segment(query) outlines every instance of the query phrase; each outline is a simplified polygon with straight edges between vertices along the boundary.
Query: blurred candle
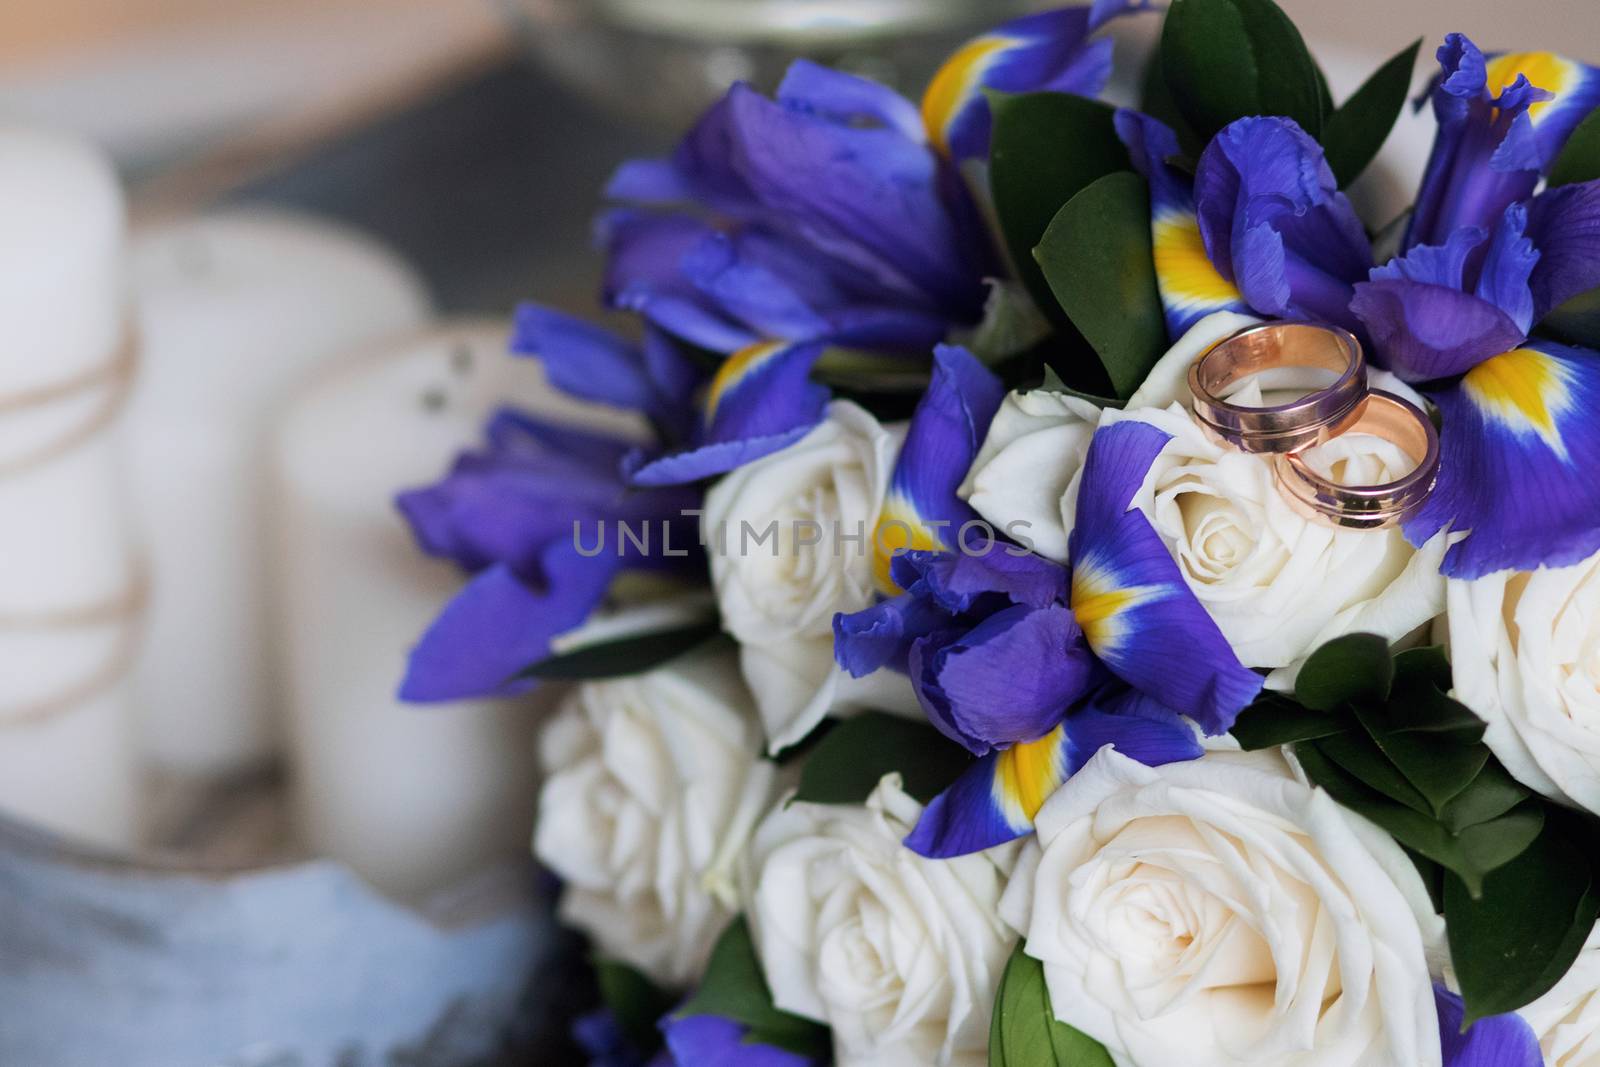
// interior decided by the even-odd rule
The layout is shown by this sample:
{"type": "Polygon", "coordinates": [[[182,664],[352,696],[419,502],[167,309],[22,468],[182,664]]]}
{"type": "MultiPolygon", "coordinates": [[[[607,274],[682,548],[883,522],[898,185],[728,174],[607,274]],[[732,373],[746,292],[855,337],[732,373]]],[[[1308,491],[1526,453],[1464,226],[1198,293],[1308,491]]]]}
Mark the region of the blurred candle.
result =
{"type": "Polygon", "coordinates": [[[345,360],[297,394],[280,428],[276,448],[278,549],[296,803],[303,836],[312,849],[342,859],[386,893],[413,900],[495,862],[526,853],[535,787],[534,737],[538,709],[549,696],[414,707],[395,699],[407,652],[465,578],[451,566],[422,556],[392,503],[396,491],[429,483],[444,473],[458,450],[479,440],[484,419],[499,403],[510,402],[553,418],[624,430],[637,427],[614,412],[578,404],[549,392],[538,363],[506,355],[507,326],[477,321],[442,326],[435,332],[345,360]]]}
{"type": "Polygon", "coordinates": [[[132,253],[133,290],[144,360],[126,424],[134,503],[153,575],[147,630],[134,678],[144,750],[155,764],[186,773],[222,773],[265,762],[275,754],[281,734],[274,717],[264,598],[268,583],[265,492],[268,413],[281,404],[291,384],[352,345],[414,331],[428,315],[429,301],[417,275],[396,255],[367,238],[324,222],[284,212],[237,211],[183,220],[135,234],[132,253]]]}
{"type": "Polygon", "coordinates": [[[138,616],[139,582],[127,544],[110,424],[119,412],[131,367],[126,339],[124,206],[110,163],[84,144],[48,133],[0,125],[0,490],[0,809],[53,830],[113,848],[133,845],[137,830],[132,706],[126,677],[138,616]]]}

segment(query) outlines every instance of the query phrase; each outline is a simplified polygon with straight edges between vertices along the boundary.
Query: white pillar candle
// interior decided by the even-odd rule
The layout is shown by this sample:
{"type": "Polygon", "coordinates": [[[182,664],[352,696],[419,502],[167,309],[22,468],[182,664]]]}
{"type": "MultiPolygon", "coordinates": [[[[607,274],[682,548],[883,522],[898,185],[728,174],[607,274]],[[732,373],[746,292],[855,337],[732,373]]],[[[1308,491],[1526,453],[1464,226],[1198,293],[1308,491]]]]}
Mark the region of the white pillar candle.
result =
{"type": "Polygon", "coordinates": [[[153,577],[145,638],[134,678],[145,752],[158,765],[180,772],[218,774],[265,762],[278,748],[264,600],[268,583],[265,455],[269,412],[280,405],[291,384],[351,346],[414,331],[429,314],[429,300],[418,276],[393,252],[344,228],[291,213],[259,210],[217,213],[135,233],[132,252],[133,294],[143,347],[142,369],[126,423],[134,502],[153,577]]]}
{"type": "Polygon", "coordinates": [[[296,397],[280,428],[276,451],[278,548],[290,709],[290,750],[299,820],[305,840],[314,850],[342,859],[386,893],[412,899],[459,880],[473,870],[527,851],[535,786],[534,735],[540,697],[415,707],[396,700],[407,652],[465,578],[451,565],[421,555],[393,504],[395,492],[431,483],[445,472],[457,450],[479,441],[485,416],[504,400],[553,417],[637,432],[637,425],[611,412],[560,397],[548,390],[537,362],[508,357],[506,325],[482,321],[450,325],[411,341],[344,361],[296,397]]]}
{"type": "Polygon", "coordinates": [[[114,172],[98,152],[72,139],[12,126],[0,126],[0,536],[0,811],[105,846],[131,847],[137,831],[131,701],[125,674],[137,622],[138,578],[128,546],[109,425],[119,409],[127,382],[124,205],[114,172]]]}

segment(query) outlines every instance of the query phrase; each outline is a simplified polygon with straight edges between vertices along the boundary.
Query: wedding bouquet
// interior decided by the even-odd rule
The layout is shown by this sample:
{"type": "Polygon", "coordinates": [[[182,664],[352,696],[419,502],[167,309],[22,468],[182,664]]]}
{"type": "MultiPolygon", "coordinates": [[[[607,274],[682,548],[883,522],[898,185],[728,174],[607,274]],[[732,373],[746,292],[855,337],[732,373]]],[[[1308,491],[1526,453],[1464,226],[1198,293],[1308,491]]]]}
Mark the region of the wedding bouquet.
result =
{"type": "Polygon", "coordinates": [[[473,574],[414,650],[403,694],[424,702],[571,683],[542,735],[545,783],[533,847],[562,881],[561,916],[591,938],[606,1008],[578,1026],[597,1063],[946,1065],[1411,1067],[1600,1064],[1600,478],[1600,70],[1544,52],[1486,53],[1459,33],[1444,37],[1423,99],[1438,127],[1414,205],[1398,219],[1361,219],[1343,190],[1373,160],[1408,101],[1420,40],[1337,104],[1295,27],[1270,0],[1172,0],[1169,9],[1100,0],[1007,23],[956,50],[916,104],[869,80],[799,61],[772,95],[735,84],[666,158],[625,163],[604,190],[605,305],[633,319],[620,333],[541,306],[520,309],[513,344],[566,393],[637,413],[637,434],[613,437],[507,410],[442,481],[399,498],[422,546],[473,574]],[[1106,22],[1164,18],[1137,109],[1098,102],[1113,65],[1106,22]]]}

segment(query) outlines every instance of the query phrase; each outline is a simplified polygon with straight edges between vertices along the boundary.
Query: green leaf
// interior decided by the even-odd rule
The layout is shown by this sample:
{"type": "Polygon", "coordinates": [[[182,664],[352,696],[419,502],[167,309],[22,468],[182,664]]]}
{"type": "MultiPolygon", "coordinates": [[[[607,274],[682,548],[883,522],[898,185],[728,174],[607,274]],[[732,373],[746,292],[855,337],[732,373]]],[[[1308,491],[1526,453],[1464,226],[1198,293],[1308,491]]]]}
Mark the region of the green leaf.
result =
{"type": "Polygon", "coordinates": [[[1448,659],[1442,647],[1436,645],[1409,649],[1398,653],[1394,657],[1396,684],[1403,686],[1419,685],[1430,685],[1441,693],[1447,692],[1452,686],[1452,670],[1448,659]]]}
{"type": "Polygon", "coordinates": [[[950,784],[973,762],[970,754],[925,723],[874,710],[848,719],[832,729],[805,761],[794,801],[830,804],[859,804],[866,800],[885,773],[900,772],[906,792],[925,804],[950,784]]]}
{"type": "Polygon", "coordinates": [[[1600,347],[1600,287],[1572,297],[1547,314],[1540,324],[1541,330],[1569,343],[1592,348],[1600,347]]]}
{"type": "Polygon", "coordinates": [[[745,918],[741,916],[732,921],[719,938],[713,950],[699,988],[677,1014],[679,1018],[700,1015],[718,1015],[740,1023],[748,1029],[746,1040],[751,1043],[766,1044],[819,1060],[828,1056],[831,1045],[828,1029],[810,1020],[778,1010],[774,1005],[745,918]]]}
{"type": "Polygon", "coordinates": [[[1075,94],[1052,92],[1010,94],[991,92],[989,97],[993,123],[989,175],[995,210],[1011,261],[1024,285],[1042,310],[1060,324],[1066,320],[1032,254],[1057,212],[1080,191],[1100,177],[1131,167],[1127,153],[1113,127],[1113,107],[1075,94]]]}
{"type": "Polygon", "coordinates": [[[989,1047],[989,1067],[1113,1067],[1113,1060],[1103,1046],[1078,1030],[1054,1019],[1041,963],[1026,954],[1020,941],[1003,971],[992,1016],[989,1047]]]}
{"type": "Polygon", "coordinates": [[[1574,130],[1552,167],[1548,182],[1549,187],[1586,182],[1600,178],[1600,110],[1590,113],[1574,130]]]}
{"type": "Polygon", "coordinates": [[[992,368],[1005,361],[1025,354],[1051,335],[1052,326],[1040,309],[1037,299],[1014,279],[990,279],[982,318],[977,326],[954,337],[951,341],[967,348],[983,363],[992,368]]]}
{"type": "Polygon", "coordinates": [[[1537,837],[1544,822],[1546,808],[1537,800],[1526,800],[1500,816],[1464,828],[1455,834],[1434,818],[1387,797],[1365,785],[1324,750],[1325,741],[1299,743],[1294,751],[1308,777],[1342,805],[1365,817],[1395,837],[1399,843],[1458,874],[1473,894],[1481,891],[1484,875],[1518,856],[1537,837]]]}
{"type": "Polygon", "coordinates": [[[1118,172],[1097,179],[1065,204],[1050,223],[1034,254],[1060,306],[1097,353],[1118,398],[1126,399],[1137,389],[1166,348],[1166,328],[1151,255],[1149,192],[1143,179],[1130,172],[1118,172]]]}
{"type": "Polygon", "coordinates": [[[1518,1009],[1548,991],[1570,967],[1600,914],[1600,893],[1596,892],[1590,858],[1594,850],[1593,831],[1580,826],[1578,816],[1563,812],[1551,817],[1536,841],[1517,858],[1483,879],[1481,896],[1475,898],[1461,879],[1446,875],[1444,912],[1451,958],[1466,1006],[1465,1022],[1518,1009]]]}
{"type": "Polygon", "coordinates": [[[1328,737],[1345,731],[1350,725],[1347,719],[1325,712],[1313,711],[1281,693],[1266,691],[1241,712],[1230,732],[1246,751],[1274,748],[1285,744],[1328,737]]]}
{"type": "Polygon", "coordinates": [[[1345,103],[1328,117],[1320,138],[1329,164],[1342,187],[1348,185],[1371,163],[1389,135],[1403,108],[1410,88],[1422,39],[1420,38],[1380,67],[1345,103]]]}
{"type": "Polygon", "coordinates": [[[646,1054],[660,1045],[661,1039],[656,1023],[671,1010],[676,998],[658,987],[647,977],[629,965],[616,961],[596,959],[594,965],[602,1002],[611,1012],[620,1030],[634,1048],[646,1054]]]}
{"type": "Polygon", "coordinates": [[[1101,408],[1125,406],[1123,401],[1116,398],[1100,396],[1082,391],[1065,384],[1057,370],[1052,366],[1046,365],[1043,369],[1040,383],[1035,388],[1045,391],[1066,394],[1090,402],[1101,408]]]}
{"type": "Polygon", "coordinates": [[[550,680],[574,680],[608,678],[643,673],[688,652],[714,638],[722,631],[716,619],[680,627],[599,642],[546,658],[519,672],[515,677],[520,679],[533,677],[550,680]]]}
{"type": "Polygon", "coordinates": [[[1162,122],[1172,129],[1178,138],[1180,149],[1191,157],[1198,157],[1206,144],[1189,126],[1172,94],[1165,76],[1159,38],[1153,47],[1141,78],[1140,111],[1162,122]]]}
{"type": "Polygon", "coordinates": [[[1444,906],[1444,886],[1446,871],[1441,865],[1402,845],[1402,849],[1416,868],[1423,881],[1429,895],[1431,904],[1436,914],[1442,914],[1444,906]]]}
{"type": "Polygon", "coordinates": [[[1160,45],[1164,72],[1170,93],[1197,134],[1206,141],[1234,119],[1256,115],[1282,115],[1292,118],[1312,137],[1321,140],[1324,98],[1317,68],[1292,20],[1271,0],[1174,0],[1167,16],[1160,45]]]}
{"type": "Polygon", "coordinates": [[[1531,796],[1531,792],[1519,783],[1496,761],[1490,760],[1468,787],[1446,805],[1440,820],[1445,827],[1453,833],[1491,820],[1504,814],[1531,796]]]}
{"type": "MultiPolygon", "coordinates": [[[[1485,767],[1490,755],[1488,748],[1479,742],[1479,736],[1468,735],[1461,744],[1459,734],[1441,737],[1439,733],[1416,729],[1392,730],[1387,707],[1380,710],[1367,705],[1359,705],[1355,708],[1357,719],[1381,752],[1426,801],[1428,813],[1440,816],[1445,806],[1469,786],[1485,767]]],[[[1435,691],[1439,704],[1447,706],[1455,703],[1435,691]]]]}
{"type": "Polygon", "coordinates": [[[1402,804],[1430,820],[1435,814],[1426,797],[1412,785],[1369,736],[1359,730],[1322,739],[1317,745],[1317,749],[1364,785],[1391,800],[1402,804]]]}
{"type": "Polygon", "coordinates": [[[1313,710],[1330,711],[1352,702],[1369,702],[1382,703],[1387,700],[1393,679],[1394,666],[1386,639],[1378,635],[1357,633],[1343,636],[1328,642],[1312,653],[1298,675],[1294,694],[1300,703],[1313,710]]]}

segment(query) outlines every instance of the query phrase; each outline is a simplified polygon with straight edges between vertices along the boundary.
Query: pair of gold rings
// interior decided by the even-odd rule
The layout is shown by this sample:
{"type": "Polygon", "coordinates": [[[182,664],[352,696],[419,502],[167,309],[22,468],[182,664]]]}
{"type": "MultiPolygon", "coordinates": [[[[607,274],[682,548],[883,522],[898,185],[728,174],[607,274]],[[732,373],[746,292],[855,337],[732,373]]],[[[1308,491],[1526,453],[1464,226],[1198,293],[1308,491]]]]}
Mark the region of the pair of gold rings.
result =
{"type": "Polygon", "coordinates": [[[1439,463],[1438,437],[1432,422],[1418,407],[1393,393],[1369,389],[1362,347],[1355,336],[1337,327],[1307,322],[1273,322],[1244,328],[1220,342],[1192,363],[1187,374],[1196,416],[1210,435],[1245,452],[1273,455],[1277,481],[1290,503],[1303,515],[1345,528],[1368,529],[1398,524],[1420,507],[1436,481],[1439,463]],[[1400,479],[1376,485],[1343,486],[1316,472],[1305,462],[1304,451],[1352,431],[1390,440],[1417,463],[1400,479]],[[1336,374],[1333,383],[1288,403],[1272,406],[1243,406],[1223,399],[1247,378],[1283,368],[1309,368],[1336,374]]]}

